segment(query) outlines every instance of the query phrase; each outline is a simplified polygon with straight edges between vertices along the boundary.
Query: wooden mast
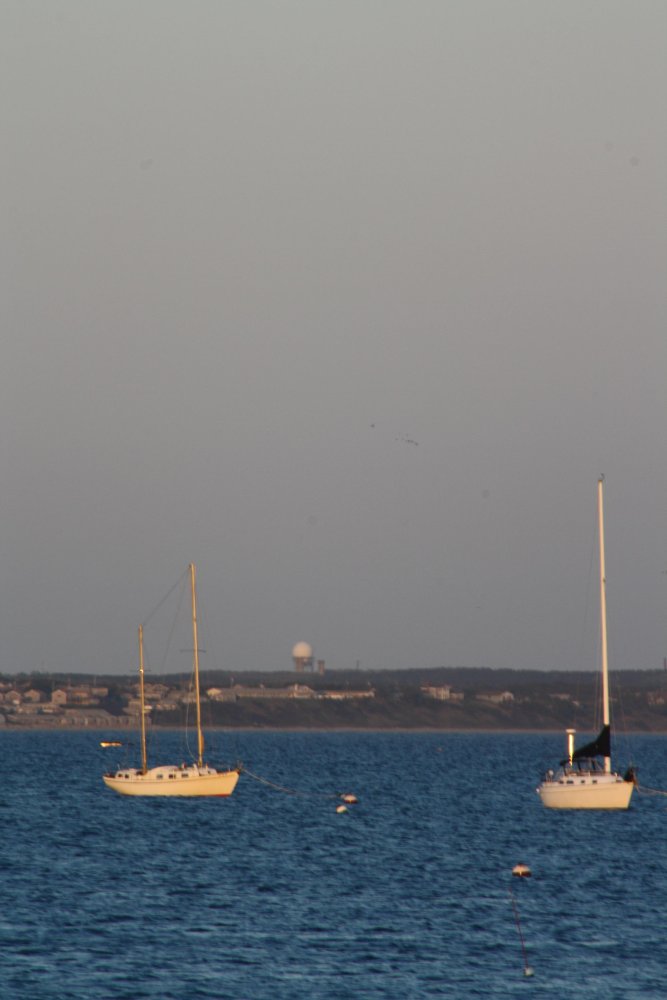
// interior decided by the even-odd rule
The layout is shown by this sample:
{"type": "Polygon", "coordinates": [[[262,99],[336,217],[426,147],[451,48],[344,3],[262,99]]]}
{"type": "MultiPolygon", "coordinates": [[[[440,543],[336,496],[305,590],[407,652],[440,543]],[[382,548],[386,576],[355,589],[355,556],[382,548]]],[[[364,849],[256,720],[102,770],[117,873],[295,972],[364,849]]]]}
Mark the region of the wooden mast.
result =
{"type": "Polygon", "coordinates": [[[147,773],[146,727],[145,699],[144,680],[143,634],[143,627],[141,624],[138,629],[139,643],[139,662],[140,696],[141,728],[141,761],[143,774],[147,773]]]}
{"type": "MultiPolygon", "coordinates": [[[[601,647],[602,665],[602,689],[603,711],[603,722],[606,727],[610,724],[608,666],[607,628],[606,611],[606,581],[604,535],[603,494],[604,475],[601,475],[598,481],[598,502],[599,536],[600,582],[601,647]]],[[[605,755],[604,762],[605,773],[611,773],[611,758],[605,755]]]]}
{"type": "Polygon", "coordinates": [[[201,716],[199,670],[198,647],[198,636],[196,602],[196,572],[194,564],[190,564],[192,615],[193,645],[193,667],[195,683],[196,707],[197,738],[198,744],[198,765],[201,769],[203,765],[204,741],[201,724],[201,716]]]}

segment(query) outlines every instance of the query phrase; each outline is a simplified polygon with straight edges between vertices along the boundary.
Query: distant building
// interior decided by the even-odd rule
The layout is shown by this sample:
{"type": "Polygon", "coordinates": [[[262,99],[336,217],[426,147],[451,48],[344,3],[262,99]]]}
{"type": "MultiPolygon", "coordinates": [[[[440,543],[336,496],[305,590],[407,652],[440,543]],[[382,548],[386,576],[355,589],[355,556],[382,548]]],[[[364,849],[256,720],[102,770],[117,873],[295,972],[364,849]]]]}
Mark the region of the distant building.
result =
{"type": "Polygon", "coordinates": [[[245,698],[260,699],[315,698],[319,697],[316,691],[305,685],[294,683],[286,687],[278,688],[266,687],[262,685],[255,687],[247,687],[240,685],[236,685],[232,688],[238,699],[245,698]]]}
{"type": "Polygon", "coordinates": [[[312,671],[313,665],[313,650],[309,643],[301,641],[295,644],[292,651],[292,655],[295,671],[298,672],[312,671]]]}
{"type": "MultiPolygon", "coordinates": [[[[156,699],[163,698],[168,693],[169,689],[167,685],[156,683],[144,683],[144,694],[146,698],[156,699]]],[[[132,689],[138,696],[140,692],[140,683],[132,685],[132,689]]]]}
{"type": "Polygon", "coordinates": [[[40,705],[30,702],[25,702],[14,706],[16,713],[23,715],[37,715],[40,711],[40,705]]]}
{"type": "Polygon", "coordinates": [[[513,693],[508,691],[502,692],[490,692],[478,693],[476,696],[477,700],[483,701],[492,704],[508,704],[513,703],[515,699],[513,693]]]}
{"type": "Polygon", "coordinates": [[[366,699],[375,697],[375,689],[366,689],[364,690],[332,690],[322,691],[321,697],[332,700],[366,699]]]}
{"type": "Polygon", "coordinates": [[[123,713],[127,715],[141,715],[141,700],[137,698],[130,698],[127,703],[123,708],[123,713]]]}
{"type": "Polygon", "coordinates": [[[91,698],[90,687],[79,686],[81,687],[71,688],[67,690],[67,701],[71,704],[84,704],[89,702],[91,698]]]}
{"type": "Polygon", "coordinates": [[[459,692],[453,692],[450,685],[435,686],[423,685],[420,690],[425,696],[439,701],[458,702],[463,701],[464,697],[463,693],[459,692]]]}
{"type": "Polygon", "coordinates": [[[236,691],[232,688],[214,688],[216,687],[208,689],[205,693],[209,700],[220,702],[235,702],[237,699],[236,691]]]}

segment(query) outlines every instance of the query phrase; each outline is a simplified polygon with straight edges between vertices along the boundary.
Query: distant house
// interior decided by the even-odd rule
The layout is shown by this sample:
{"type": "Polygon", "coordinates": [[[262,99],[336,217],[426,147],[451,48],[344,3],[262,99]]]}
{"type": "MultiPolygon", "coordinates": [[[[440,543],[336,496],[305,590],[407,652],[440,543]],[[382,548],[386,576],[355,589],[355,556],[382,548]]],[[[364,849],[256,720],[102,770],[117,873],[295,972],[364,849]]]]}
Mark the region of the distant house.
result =
{"type": "Polygon", "coordinates": [[[286,696],[290,698],[316,698],[317,696],[316,692],[307,685],[302,685],[295,683],[288,686],[286,690],[286,696]]]}
{"type": "Polygon", "coordinates": [[[483,692],[476,695],[476,699],[491,704],[508,704],[513,703],[515,699],[513,693],[508,691],[502,692],[483,692]]]}
{"type": "Polygon", "coordinates": [[[463,701],[464,697],[463,692],[453,692],[450,685],[434,686],[425,685],[421,687],[421,692],[427,697],[440,701],[459,702],[463,701]]]}
{"type": "Polygon", "coordinates": [[[280,688],[266,687],[263,685],[256,687],[246,687],[242,685],[234,685],[233,691],[238,698],[265,699],[273,699],[314,698],[318,697],[317,693],[308,686],[296,683],[280,688]]]}
{"type": "Polygon", "coordinates": [[[182,692],[177,695],[177,700],[182,704],[188,705],[189,704],[196,704],[196,695],[194,691],[185,691],[187,692],[182,692]]]}
{"type": "Polygon", "coordinates": [[[42,693],[35,689],[29,689],[23,693],[23,700],[27,702],[34,703],[39,703],[42,699],[42,693]]]}
{"type": "MultiPolygon", "coordinates": [[[[144,688],[144,694],[146,698],[157,699],[163,698],[169,690],[167,685],[156,683],[145,683],[144,688]]],[[[141,688],[139,684],[136,684],[131,687],[138,696],[141,688]]]]}
{"type": "Polygon", "coordinates": [[[420,690],[427,697],[442,701],[446,701],[450,699],[451,692],[451,688],[449,685],[435,686],[422,685],[420,690]]]}
{"type": "Polygon", "coordinates": [[[67,709],[60,720],[61,724],[76,727],[107,727],[118,723],[117,719],[104,710],[95,708],[81,708],[75,708],[67,709]]]}
{"type": "Polygon", "coordinates": [[[212,701],[221,702],[235,702],[237,698],[237,692],[232,688],[222,688],[215,687],[207,689],[206,693],[207,697],[212,701]]]}
{"type": "MultiPolygon", "coordinates": [[[[123,714],[133,716],[141,716],[141,700],[137,698],[130,698],[127,703],[123,708],[123,714]]],[[[144,703],[144,713],[147,714],[152,711],[152,706],[144,703]]]]}
{"type": "Polygon", "coordinates": [[[67,693],[67,701],[71,704],[89,704],[97,700],[93,698],[90,687],[86,686],[81,686],[74,688],[70,688],[67,693]]]}
{"type": "Polygon", "coordinates": [[[362,690],[327,690],[322,692],[322,697],[332,700],[366,699],[375,697],[375,690],[371,688],[362,690]]]}
{"type": "Polygon", "coordinates": [[[66,691],[62,689],[57,689],[52,692],[50,701],[52,705],[63,706],[67,704],[68,697],[66,691]]]}
{"type": "Polygon", "coordinates": [[[21,715],[35,715],[40,713],[40,707],[38,704],[31,702],[24,702],[21,704],[15,706],[15,711],[21,715]]]}
{"type": "Polygon", "coordinates": [[[177,701],[167,698],[169,699],[162,700],[155,705],[155,711],[160,712],[168,712],[177,711],[179,708],[179,704],[177,701]]]}

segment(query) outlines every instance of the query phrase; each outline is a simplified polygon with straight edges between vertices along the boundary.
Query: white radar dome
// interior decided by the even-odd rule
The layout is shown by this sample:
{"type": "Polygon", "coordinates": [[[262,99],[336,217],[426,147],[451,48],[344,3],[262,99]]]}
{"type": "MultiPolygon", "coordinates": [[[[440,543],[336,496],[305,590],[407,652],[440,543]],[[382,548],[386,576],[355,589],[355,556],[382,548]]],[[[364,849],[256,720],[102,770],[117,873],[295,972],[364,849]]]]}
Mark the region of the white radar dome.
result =
{"type": "Polygon", "coordinates": [[[307,659],[313,656],[313,652],[312,647],[306,642],[298,642],[293,648],[292,653],[292,657],[298,659],[307,659]]]}

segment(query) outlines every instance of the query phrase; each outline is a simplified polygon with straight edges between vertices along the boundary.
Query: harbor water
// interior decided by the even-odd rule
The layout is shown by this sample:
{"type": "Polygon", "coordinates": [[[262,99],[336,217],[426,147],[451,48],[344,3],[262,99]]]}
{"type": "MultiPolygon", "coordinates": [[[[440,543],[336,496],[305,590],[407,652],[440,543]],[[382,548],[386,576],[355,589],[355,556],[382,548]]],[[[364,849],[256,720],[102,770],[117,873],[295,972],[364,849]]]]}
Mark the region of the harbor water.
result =
{"type": "MultiPolygon", "coordinates": [[[[541,772],[562,757],[563,737],[557,734],[222,732],[209,733],[207,755],[212,764],[242,762],[265,783],[244,773],[230,799],[141,799],[116,795],[101,784],[103,771],[137,760],[137,746],[101,749],[100,739],[127,739],[127,734],[91,732],[22,732],[0,731],[4,767],[0,803],[0,943],[0,998],[15,1000],[307,1000],[502,997],[526,996],[604,1000],[664,997],[667,962],[667,796],[635,793],[628,812],[557,812],[544,809],[535,791],[541,772]],[[340,793],[356,794],[358,803],[339,813],[340,793]],[[514,878],[511,870],[519,861],[530,867],[532,878],[514,878]],[[523,973],[526,961],[535,972],[529,980],[523,973]]],[[[667,736],[636,736],[629,743],[643,786],[667,789],[667,736]]],[[[153,762],[179,763],[186,753],[179,733],[163,733],[149,751],[153,762]]]]}

